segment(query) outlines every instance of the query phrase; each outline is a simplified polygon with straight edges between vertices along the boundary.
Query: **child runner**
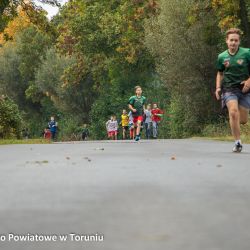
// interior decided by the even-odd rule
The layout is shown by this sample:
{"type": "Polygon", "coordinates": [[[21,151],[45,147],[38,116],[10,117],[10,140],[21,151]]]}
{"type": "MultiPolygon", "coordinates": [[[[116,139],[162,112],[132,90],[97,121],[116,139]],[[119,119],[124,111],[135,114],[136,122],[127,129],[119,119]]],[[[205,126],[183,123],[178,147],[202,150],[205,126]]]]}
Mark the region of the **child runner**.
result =
{"type": "Polygon", "coordinates": [[[134,126],[136,127],[136,132],[135,141],[139,141],[140,140],[140,136],[141,124],[143,120],[143,115],[145,107],[145,103],[146,99],[143,95],[142,97],[142,89],[140,86],[136,86],[135,89],[135,95],[131,97],[130,98],[128,104],[129,109],[132,111],[133,117],[134,126]]]}
{"type": "Polygon", "coordinates": [[[219,55],[217,61],[217,66],[216,89],[215,93],[217,100],[222,99],[222,105],[227,106],[229,114],[229,120],[232,134],[234,138],[235,142],[232,152],[242,152],[242,143],[240,137],[240,124],[246,124],[248,120],[248,116],[250,107],[250,80],[249,76],[250,60],[250,50],[246,48],[239,47],[240,43],[240,37],[241,31],[235,28],[231,28],[226,33],[226,42],[228,49],[220,54],[219,55]]]}
{"type": "Polygon", "coordinates": [[[113,140],[117,140],[117,136],[118,124],[116,120],[116,117],[115,116],[111,116],[110,121],[109,119],[106,123],[106,127],[108,134],[108,138],[113,140]]]}
{"type": "Polygon", "coordinates": [[[158,130],[159,124],[161,120],[161,115],[162,117],[163,111],[161,109],[160,110],[155,102],[153,105],[153,108],[151,112],[152,113],[152,117],[153,133],[153,138],[155,138],[156,139],[158,135],[158,130]]]}
{"type": "Polygon", "coordinates": [[[82,134],[81,136],[83,141],[84,140],[89,136],[89,131],[87,127],[87,124],[85,124],[83,125],[82,134]]]}
{"type": "Polygon", "coordinates": [[[152,121],[151,117],[152,115],[151,110],[151,106],[152,105],[148,104],[144,114],[145,116],[145,122],[144,120],[146,132],[146,138],[149,139],[150,139],[151,135],[152,121]]]}
{"type": "Polygon", "coordinates": [[[126,110],[124,109],[121,116],[121,122],[123,133],[123,139],[126,139],[126,135],[129,127],[129,117],[126,110]]]}
{"type": "Polygon", "coordinates": [[[44,129],[44,139],[50,140],[52,135],[51,134],[49,127],[48,127],[44,129]]]}
{"type": "Polygon", "coordinates": [[[57,131],[58,124],[55,120],[54,116],[51,116],[51,120],[48,122],[48,126],[50,130],[51,134],[52,141],[53,140],[55,140],[57,131]]]}

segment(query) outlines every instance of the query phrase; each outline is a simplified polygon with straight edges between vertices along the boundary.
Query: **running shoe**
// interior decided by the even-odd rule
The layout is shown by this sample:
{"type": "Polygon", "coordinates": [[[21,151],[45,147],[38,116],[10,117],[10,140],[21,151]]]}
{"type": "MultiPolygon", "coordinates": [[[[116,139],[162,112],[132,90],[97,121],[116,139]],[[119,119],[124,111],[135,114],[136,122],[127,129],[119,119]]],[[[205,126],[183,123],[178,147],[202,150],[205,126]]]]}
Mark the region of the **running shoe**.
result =
{"type": "Polygon", "coordinates": [[[138,134],[135,138],[135,141],[139,141],[140,140],[140,136],[138,134]]]}
{"type": "Polygon", "coordinates": [[[240,153],[242,150],[242,144],[238,142],[238,143],[235,144],[232,151],[236,153],[240,153]]]}

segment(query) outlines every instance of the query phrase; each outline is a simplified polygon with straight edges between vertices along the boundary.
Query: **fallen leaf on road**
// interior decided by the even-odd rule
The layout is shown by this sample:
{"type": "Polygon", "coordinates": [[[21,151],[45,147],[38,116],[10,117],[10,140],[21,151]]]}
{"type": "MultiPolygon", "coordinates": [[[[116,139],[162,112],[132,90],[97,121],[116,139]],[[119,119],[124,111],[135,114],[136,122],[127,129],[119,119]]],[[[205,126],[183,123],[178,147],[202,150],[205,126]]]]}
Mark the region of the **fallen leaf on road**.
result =
{"type": "Polygon", "coordinates": [[[91,159],[87,157],[85,157],[83,158],[89,162],[91,162],[91,159]]]}
{"type": "Polygon", "coordinates": [[[67,160],[70,160],[70,157],[66,157],[67,160]]]}
{"type": "Polygon", "coordinates": [[[219,168],[222,167],[224,167],[220,164],[219,164],[215,166],[219,168]]]}
{"type": "Polygon", "coordinates": [[[176,158],[177,157],[173,156],[172,155],[171,160],[176,160],[176,158]]]}

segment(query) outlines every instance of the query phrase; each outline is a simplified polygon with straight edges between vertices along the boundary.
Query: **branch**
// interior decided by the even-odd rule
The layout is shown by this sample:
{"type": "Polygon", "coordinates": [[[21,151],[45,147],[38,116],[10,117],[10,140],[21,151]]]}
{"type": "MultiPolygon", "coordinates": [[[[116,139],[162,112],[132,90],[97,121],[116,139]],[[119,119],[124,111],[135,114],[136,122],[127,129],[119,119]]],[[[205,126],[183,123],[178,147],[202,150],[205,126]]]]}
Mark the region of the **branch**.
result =
{"type": "Polygon", "coordinates": [[[37,0],[40,2],[44,4],[48,4],[54,6],[61,7],[61,2],[60,4],[61,0],[37,0]]]}

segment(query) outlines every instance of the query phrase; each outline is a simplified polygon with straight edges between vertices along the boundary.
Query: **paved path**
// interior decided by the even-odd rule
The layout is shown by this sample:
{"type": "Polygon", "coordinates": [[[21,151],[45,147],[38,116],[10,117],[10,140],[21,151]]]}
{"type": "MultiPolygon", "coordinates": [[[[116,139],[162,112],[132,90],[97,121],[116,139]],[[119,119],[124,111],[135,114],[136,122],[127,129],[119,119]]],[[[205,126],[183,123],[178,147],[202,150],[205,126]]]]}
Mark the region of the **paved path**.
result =
{"type": "Polygon", "coordinates": [[[138,143],[122,141],[116,142],[90,142],[43,145],[18,145],[0,146],[0,232],[1,236],[0,249],[35,250],[79,249],[98,250],[250,250],[250,145],[245,145],[243,154],[231,154],[232,143],[194,140],[163,140],[161,141],[142,141],[138,143]],[[28,233],[39,236],[44,235],[58,237],[65,234],[68,239],[64,242],[55,237],[55,242],[20,242],[19,234],[29,237],[28,233]],[[96,242],[86,242],[84,236],[80,242],[80,235],[95,235],[96,239],[104,235],[104,241],[96,242]],[[8,238],[14,236],[17,241],[8,238]],[[77,237],[70,236],[73,232],[77,237]]]}

